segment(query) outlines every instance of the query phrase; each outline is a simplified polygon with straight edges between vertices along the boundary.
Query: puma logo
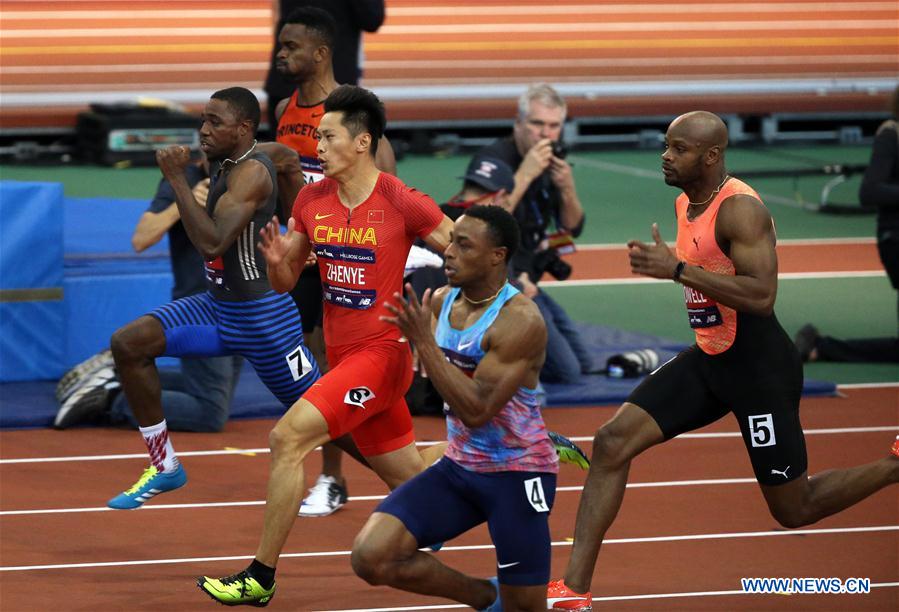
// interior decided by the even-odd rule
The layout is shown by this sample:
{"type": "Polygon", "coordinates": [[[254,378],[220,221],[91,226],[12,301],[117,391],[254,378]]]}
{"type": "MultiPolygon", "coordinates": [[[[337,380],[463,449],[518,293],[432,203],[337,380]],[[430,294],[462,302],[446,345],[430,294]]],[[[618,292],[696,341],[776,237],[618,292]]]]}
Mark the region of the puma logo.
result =
{"type": "Polygon", "coordinates": [[[777,474],[781,475],[786,479],[788,478],[787,473],[791,466],[787,466],[784,471],[780,471],[775,469],[771,469],[770,474],[772,475],[777,474]]]}

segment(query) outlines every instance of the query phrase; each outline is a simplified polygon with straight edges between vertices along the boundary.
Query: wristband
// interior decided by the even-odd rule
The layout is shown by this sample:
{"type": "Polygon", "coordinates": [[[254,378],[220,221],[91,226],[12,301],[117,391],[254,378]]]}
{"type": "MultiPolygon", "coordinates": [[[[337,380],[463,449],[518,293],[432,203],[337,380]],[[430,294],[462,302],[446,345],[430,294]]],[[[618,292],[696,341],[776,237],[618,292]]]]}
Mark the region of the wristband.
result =
{"type": "Polygon", "coordinates": [[[685,261],[679,261],[673,273],[672,277],[673,281],[678,282],[680,277],[684,270],[687,265],[685,261]]]}

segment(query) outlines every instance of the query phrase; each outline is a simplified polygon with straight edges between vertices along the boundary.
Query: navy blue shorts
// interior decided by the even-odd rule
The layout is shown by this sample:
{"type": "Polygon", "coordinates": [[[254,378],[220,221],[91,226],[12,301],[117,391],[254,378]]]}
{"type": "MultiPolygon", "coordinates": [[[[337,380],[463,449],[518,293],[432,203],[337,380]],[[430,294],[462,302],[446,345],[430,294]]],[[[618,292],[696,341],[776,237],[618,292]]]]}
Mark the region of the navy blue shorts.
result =
{"type": "Polygon", "coordinates": [[[250,362],[261,380],[288,410],[321,375],[317,363],[309,350],[304,344],[299,314],[290,296],[272,291],[256,300],[237,302],[218,301],[208,292],[185,297],[166,304],[148,313],[162,323],[166,340],[165,355],[175,357],[211,357],[229,355],[242,355],[250,362]]]}
{"type": "Polygon", "coordinates": [[[557,475],[548,473],[512,472],[479,473],[467,470],[445,457],[426,470],[403,484],[389,495],[374,511],[396,516],[416,539],[420,548],[450,540],[486,521],[496,551],[499,583],[515,586],[532,586],[546,584],[550,575],[551,546],[548,519],[554,500],[557,475]]]}

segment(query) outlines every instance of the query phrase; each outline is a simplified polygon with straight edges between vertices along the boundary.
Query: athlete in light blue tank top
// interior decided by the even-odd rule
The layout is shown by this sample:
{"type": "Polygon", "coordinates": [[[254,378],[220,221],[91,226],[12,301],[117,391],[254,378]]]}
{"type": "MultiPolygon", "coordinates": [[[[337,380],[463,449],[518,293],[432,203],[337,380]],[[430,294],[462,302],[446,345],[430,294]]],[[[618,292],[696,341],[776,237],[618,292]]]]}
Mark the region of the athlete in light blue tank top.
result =
{"type": "MultiPolygon", "coordinates": [[[[445,455],[467,469],[480,472],[511,471],[545,472],[554,473],[558,470],[557,455],[549,438],[539,408],[536,389],[520,387],[509,402],[485,425],[473,429],[468,427],[445,406],[449,445],[445,455]]],[[[435,333],[435,339],[449,361],[470,376],[485,354],[481,346],[483,337],[506,303],[520,292],[507,282],[497,297],[474,324],[463,330],[454,329],[450,324],[449,315],[453,304],[459,295],[460,288],[450,288],[443,302],[435,333]]]]}
{"type": "Polygon", "coordinates": [[[455,223],[450,245],[443,251],[449,287],[438,289],[432,300],[427,291],[420,303],[409,285],[405,296],[384,307],[396,316],[386,316],[418,350],[420,363],[447,404],[448,447],[443,458],[393,491],[376,509],[354,544],[354,571],[367,580],[375,567],[401,567],[405,574],[379,575],[377,583],[415,592],[427,584],[427,593],[491,612],[506,609],[531,610],[544,609],[551,557],[548,517],[555,499],[558,460],[539,410],[535,391],[546,350],[546,326],[537,306],[507,283],[507,266],[520,238],[516,221],[503,207],[473,205],[455,223]],[[426,564],[413,560],[421,548],[449,540],[485,522],[495,547],[497,578],[489,581],[449,571],[433,556],[426,564]]]}

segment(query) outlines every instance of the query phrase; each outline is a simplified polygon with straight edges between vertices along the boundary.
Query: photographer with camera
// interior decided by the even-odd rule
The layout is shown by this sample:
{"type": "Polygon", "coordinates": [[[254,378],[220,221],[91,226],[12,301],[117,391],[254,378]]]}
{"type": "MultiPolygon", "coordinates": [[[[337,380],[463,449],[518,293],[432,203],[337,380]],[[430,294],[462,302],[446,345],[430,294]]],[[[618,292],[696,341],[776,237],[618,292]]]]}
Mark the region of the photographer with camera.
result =
{"type": "Polygon", "coordinates": [[[565,161],[566,151],[561,141],[562,129],[567,109],[564,99],[549,84],[538,84],[530,87],[518,100],[518,112],[511,137],[500,139],[479,151],[475,157],[490,157],[502,160],[515,170],[515,187],[502,205],[514,215],[521,232],[521,247],[512,260],[512,269],[524,294],[534,300],[544,317],[548,332],[547,355],[541,374],[541,381],[570,383],[592,370],[592,361],[572,322],[563,308],[537,286],[544,272],[561,281],[570,277],[571,267],[559,256],[575,250],[573,239],[581,234],[584,224],[584,210],[578,197],[570,164],[565,161]]]}

